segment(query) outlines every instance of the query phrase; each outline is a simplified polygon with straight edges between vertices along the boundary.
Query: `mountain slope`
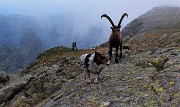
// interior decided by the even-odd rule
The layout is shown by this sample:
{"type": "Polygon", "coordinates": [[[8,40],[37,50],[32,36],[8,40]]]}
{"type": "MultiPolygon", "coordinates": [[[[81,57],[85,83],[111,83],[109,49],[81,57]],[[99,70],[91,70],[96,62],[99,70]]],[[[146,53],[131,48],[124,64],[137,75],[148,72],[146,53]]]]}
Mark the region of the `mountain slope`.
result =
{"type": "Polygon", "coordinates": [[[105,107],[124,106],[128,107],[141,106],[156,107],[160,106],[164,107],[175,106],[179,106],[180,90],[180,50],[179,43],[176,38],[180,36],[177,30],[167,28],[154,33],[145,31],[152,31],[147,29],[142,32],[147,34],[132,37],[125,43],[130,45],[132,50],[123,49],[123,57],[116,65],[113,61],[109,66],[105,66],[100,75],[99,82],[96,84],[87,82],[84,78],[83,67],[79,59],[82,54],[98,51],[108,56],[108,48],[105,43],[94,50],[82,50],[74,51],[68,48],[62,46],[53,48],[40,55],[26,70],[24,70],[20,76],[14,75],[8,75],[10,80],[6,82],[2,82],[0,92],[0,106],[5,107],[33,106],[38,107],[54,107],[65,106],[72,107],[70,106],[82,107],[86,106],[95,107],[105,107]],[[155,46],[152,42],[157,39],[157,41],[162,40],[161,45],[165,43],[168,47],[160,46],[155,46]],[[140,48],[133,48],[137,43],[144,51],[139,51],[140,48]],[[146,47],[142,45],[149,43],[146,47]],[[138,44],[139,40],[142,42],[138,44]],[[170,37],[172,39],[166,39],[170,37]]]}
{"type": "Polygon", "coordinates": [[[123,34],[126,36],[131,36],[129,37],[138,36],[141,34],[146,33],[150,33],[167,30],[179,31],[180,29],[180,7],[176,7],[160,6],[161,7],[156,7],[148,11],[144,14],[135,19],[131,22],[123,29],[123,34]]]}
{"type": "MultiPolygon", "coordinates": [[[[0,89],[0,96],[4,100],[0,100],[2,106],[8,107],[10,106],[17,107],[21,105],[43,107],[73,106],[140,106],[176,106],[180,103],[178,102],[179,96],[179,81],[180,73],[179,75],[180,59],[180,50],[176,48],[160,48],[154,52],[150,51],[139,53],[138,54],[128,50],[123,50],[123,58],[119,64],[112,64],[109,66],[105,67],[100,75],[100,80],[98,84],[88,83],[84,78],[83,68],[79,59],[80,55],[84,53],[91,53],[95,50],[85,50],[73,51],[63,47],[57,47],[47,51],[38,58],[27,70],[23,72],[22,77],[16,78],[17,81],[21,80],[18,86],[8,86],[14,77],[10,75],[10,81],[5,84],[4,88],[0,89]],[[12,92],[5,96],[1,92],[8,91],[12,92]],[[4,101],[9,102],[5,104],[2,102],[4,101]]],[[[101,47],[96,50],[106,54],[108,53],[107,47],[101,47]]]]}
{"type": "Polygon", "coordinates": [[[1,70],[5,70],[8,73],[17,73],[19,69],[20,70],[21,70],[30,65],[30,63],[34,61],[37,57],[38,55],[44,51],[42,44],[42,43],[36,35],[32,32],[26,32],[22,38],[19,47],[12,45],[8,44],[2,45],[0,47],[0,68],[1,70]]]}
{"type": "Polygon", "coordinates": [[[159,47],[179,47],[180,45],[180,8],[178,7],[170,7],[162,6],[160,7],[156,7],[150,10],[144,14],[135,19],[124,28],[123,31],[124,37],[128,38],[130,40],[126,43],[130,45],[131,49],[140,51],[149,50],[155,49],[159,47]]]}
{"type": "MultiPolygon", "coordinates": [[[[147,63],[151,62],[153,54],[149,55],[145,54],[133,55],[131,52],[131,58],[126,57],[122,60],[120,64],[115,64],[105,68],[100,76],[100,82],[97,84],[88,83],[83,79],[84,75],[82,74],[73,80],[69,81],[63,85],[61,89],[52,95],[52,98],[44,100],[43,102],[37,105],[38,106],[46,107],[71,106],[104,106],[102,107],[126,106],[130,107],[135,106],[178,106],[179,90],[178,92],[179,85],[178,80],[179,82],[179,76],[178,67],[180,63],[178,63],[179,61],[180,50],[178,50],[178,56],[172,56],[165,65],[165,69],[160,71],[156,71],[155,67],[147,63]],[[170,65],[171,60],[177,62],[175,63],[170,65]],[[139,66],[138,63],[142,63],[139,66]]],[[[162,60],[161,58],[157,58],[158,61],[162,60]]],[[[163,54],[171,54],[168,52],[163,54]]]]}

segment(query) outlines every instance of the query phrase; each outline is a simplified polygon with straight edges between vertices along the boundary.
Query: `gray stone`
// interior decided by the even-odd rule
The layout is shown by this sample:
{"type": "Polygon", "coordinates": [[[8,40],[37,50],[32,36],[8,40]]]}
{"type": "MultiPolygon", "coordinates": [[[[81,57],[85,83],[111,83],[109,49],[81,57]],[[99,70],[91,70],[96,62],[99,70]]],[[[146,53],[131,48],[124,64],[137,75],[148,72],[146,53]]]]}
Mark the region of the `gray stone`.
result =
{"type": "Polygon", "coordinates": [[[4,72],[6,71],[0,71],[0,82],[7,82],[9,80],[9,76],[4,72]]]}

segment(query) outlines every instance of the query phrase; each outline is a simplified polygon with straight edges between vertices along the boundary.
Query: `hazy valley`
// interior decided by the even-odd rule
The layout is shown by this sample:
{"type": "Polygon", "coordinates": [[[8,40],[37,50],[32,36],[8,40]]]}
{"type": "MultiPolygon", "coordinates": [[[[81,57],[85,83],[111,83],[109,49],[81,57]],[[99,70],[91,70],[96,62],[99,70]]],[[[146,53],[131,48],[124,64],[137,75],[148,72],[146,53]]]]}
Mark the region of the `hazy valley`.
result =
{"type": "MultiPolygon", "coordinates": [[[[102,25],[96,25],[90,24],[86,22],[79,22],[78,20],[82,19],[84,17],[78,17],[73,14],[64,14],[60,15],[52,14],[53,15],[41,16],[37,17],[33,16],[19,15],[0,15],[0,52],[1,50],[0,57],[0,70],[4,70],[11,73],[14,73],[19,71],[30,65],[37,57],[39,55],[46,50],[56,46],[60,46],[62,45],[71,48],[72,44],[72,42],[76,41],[77,43],[77,47],[81,49],[84,48],[89,48],[94,46],[99,45],[106,41],[105,39],[100,39],[103,38],[103,29],[102,25]],[[87,31],[81,30],[84,25],[83,29],[87,28],[87,31]]],[[[104,38],[108,38],[108,35],[107,37],[104,38]]]]}

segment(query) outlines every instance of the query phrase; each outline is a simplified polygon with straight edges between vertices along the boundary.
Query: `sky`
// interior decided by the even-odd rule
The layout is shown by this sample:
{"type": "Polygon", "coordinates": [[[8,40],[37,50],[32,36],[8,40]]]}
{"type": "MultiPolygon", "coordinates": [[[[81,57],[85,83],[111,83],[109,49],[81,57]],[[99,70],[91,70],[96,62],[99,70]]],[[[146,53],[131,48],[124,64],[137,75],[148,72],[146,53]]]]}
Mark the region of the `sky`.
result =
{"type": "Polygon", "coordinates": [[[138,17],[140,15],[153,8],[153,7],[162,6],[173,6],[180,7],[180,0],[0,0],[0,15],[16,14],[33,15],[37,16],[41,15],[54,14],[74,14],[81,15],[84,17],[92,18],[97,21],[100,20],[100,16],[104,13],[108,14],[115,22],[116,23],[118,22],[121,15],[125,12],[129,13],[129,18],[124,22],[127,23],[138,17]]]}

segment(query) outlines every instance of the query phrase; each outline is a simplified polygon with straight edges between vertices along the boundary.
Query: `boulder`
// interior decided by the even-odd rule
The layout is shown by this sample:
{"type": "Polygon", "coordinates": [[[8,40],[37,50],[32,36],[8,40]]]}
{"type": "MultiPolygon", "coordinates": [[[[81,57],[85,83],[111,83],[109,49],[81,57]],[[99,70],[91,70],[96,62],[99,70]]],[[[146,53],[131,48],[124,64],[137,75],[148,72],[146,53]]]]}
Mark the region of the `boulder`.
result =
{"type": "Polygon", "coordinates": [[[5,103],[3,102],[11,101],[9,100],[13,99],[14,96],[20,92],[21,92],[24,87],[28,82],[28,79],[26,78],[22,78],[19,76],[15,74],[11,74],[9,75],[10,79],[0,90],[0,104],[5,103]]]}
{"type": "Polygon", "coordinates": [[[28,105],[27,102],[27,98],[24,96],[20,96],[22,97],[19,97],[16,101],[12,103],[11,107],[30,107],[29,103],[28,105]]]}
{"type": "Polygon", "coordinates": [[[164,57],[160,57],[158,58],[153,58],[151,61],[151,63],[156,69],[158,71],[162,70],[164,67],[164,65],[168,59],[164,57]]]}
{"type": "Polygon", "coordinates": [[[7,82],[9,80],[9,76],[4,72],[6,71],[0,71],[0,82],[7,82]]]}

